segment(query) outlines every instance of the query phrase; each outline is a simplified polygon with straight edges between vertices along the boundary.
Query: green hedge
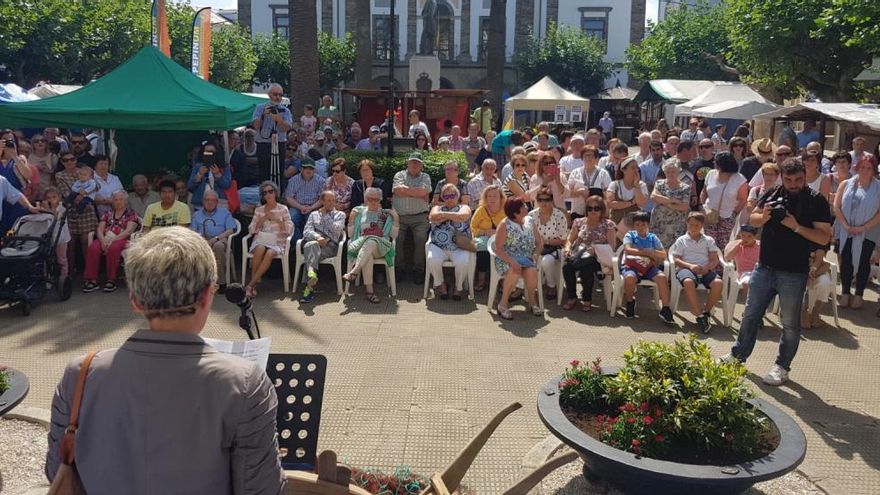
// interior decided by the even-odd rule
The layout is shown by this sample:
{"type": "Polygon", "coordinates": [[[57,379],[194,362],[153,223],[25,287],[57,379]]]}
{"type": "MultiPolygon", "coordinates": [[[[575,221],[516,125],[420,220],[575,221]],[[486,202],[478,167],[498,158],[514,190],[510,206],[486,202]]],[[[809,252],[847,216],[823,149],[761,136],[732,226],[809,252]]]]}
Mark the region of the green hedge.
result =
{"type": "MultiPolygon", "coordinates": [[[[364,159],[372,160],[375,164],[375,175],[390,183],[397,172],[406,169],[406,160],[411,152],[398,152],[389,158],[385,152],[359,151],[345,151],[335,154],[332,158],[345,158],[348,175],[356,180],[360,178],[357,168],[357,164],[364,159]]],[[[462,179],[466,178],[467,166],[466,158],[463,152],[453,152],[431,151],[422,153],[424,164],[423,170],[431,177],[432,187],[445,177],[443,166],[447,160],[458,160],[460,170],[459,174],[462,179]]]]}

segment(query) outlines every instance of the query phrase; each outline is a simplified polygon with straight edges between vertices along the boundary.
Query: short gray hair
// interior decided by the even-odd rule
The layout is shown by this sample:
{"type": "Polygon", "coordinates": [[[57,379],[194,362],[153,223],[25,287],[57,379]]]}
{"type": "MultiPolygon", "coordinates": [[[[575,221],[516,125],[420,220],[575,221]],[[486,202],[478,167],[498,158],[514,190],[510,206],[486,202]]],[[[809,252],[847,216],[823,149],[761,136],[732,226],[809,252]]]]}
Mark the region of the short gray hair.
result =
{"type": "Polygon", "coordinates": [[[364,194],[365,198],[369,196],[378,196],[381,200],[383,197],[383,193],[382,189],[375,187],[370,187],[368,188],[367,188],[364,194]]]}
{"type": "Polygon", "coordinates": [[[662,166],[662,169],[664,172],[671,169],[675,169],[680,171],[682,168],[680,160],[674,157],[665,161],[662,166]]]}
{"type": "Polygon", "coordinates": [[[442,187],[441,192],[441,197],[447,190],[451,190],[455,195],[457,199],[459,199],[461,195],[461,194],[456,184],[448,183],[442,187]]]}
{"type": "Polygon", "coordinates": [[[154,230],[134,241],[127,249],[125,261],[126,275],[131,297],[143,310],[147,319],[186,316],[195,312],[194,306],[204,291],[217,280],[217,267],[211,248],[200,235],[185,227],[174,226],[154,230]]]}
{"type": "Polygon", "coordinates": [[[219,200],[219,195],[215,190],[207,189],[206,189],[203,194],[203,200],[208,196],[210,195],[219,200]]]}
{"type": "Polygon", "coordinates": [[[112,199],[118,196],[119,196],[127,200],[128,199],[128,195],[126,191],[121,189],[113,192],[110,197],[112,199]]]}
{"type": "Polygon", "coordinates": [[[148,184],[148,180],[146,176],[141,174],[137,174],[132,177],[132,184],[136,184],[140,181],[147,182],[148,184]]]}

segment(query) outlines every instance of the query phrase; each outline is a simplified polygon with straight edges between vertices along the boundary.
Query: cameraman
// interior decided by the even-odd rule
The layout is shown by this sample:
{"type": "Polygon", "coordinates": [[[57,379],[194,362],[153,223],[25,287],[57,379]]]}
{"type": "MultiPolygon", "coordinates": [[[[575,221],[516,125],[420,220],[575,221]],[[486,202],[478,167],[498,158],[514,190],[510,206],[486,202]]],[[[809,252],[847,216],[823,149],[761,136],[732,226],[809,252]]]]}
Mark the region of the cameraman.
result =
{"type": "Polygon", "coordinates": [[[808,279],[811,251],[830,242],[832,233],[830,206],[823,196],[807,187],[804,164],[790,157],[781,166],[782,184],[767,191],[760,199],[749,220],[752,226],[763,227],[759,262],[752,274],[745,308],[738,337],[729,354],[723,357],[722,361],[730,361],[735,358],[743,362],[752,354],[759,328],[766,310],[775,296],[779,296],[781,321],[783,330],[775,363],[763,380],[768,385],[778,386],[787,381],[791,363],[797,351],[801,331],[800,321],[801,309],[808,279]]]}
{"type": "Polygon", "coordinates": [[[261,180],[268,180],[270,175],[272,134],[277,136],[279,159],[279,168],[284,157],[282,157],[287,141],[287,132],[291,129],[293,121],[291,111],[282,105],[283,89],[281,85],[274,83],[269,86],[268,93],[270,101],[264,104],[257,105],[254,112],[252,126],[257,132],[256,140],[257,146],[257,154],[261,180]]]}
{"type": "Polygon", "coordinates": [[[195,207],[201,207],[204,193],[207,189],[216,191],[222,206],[226,207],[226,190],[230,187],[232,178],[230,168],[224,164],[223,154],[218,152],[218,148],[213,142],[205,141],[201,145],[196,162],[193,167],[187,183],[187,187],[191,193],[190,203],[195,207]]]}

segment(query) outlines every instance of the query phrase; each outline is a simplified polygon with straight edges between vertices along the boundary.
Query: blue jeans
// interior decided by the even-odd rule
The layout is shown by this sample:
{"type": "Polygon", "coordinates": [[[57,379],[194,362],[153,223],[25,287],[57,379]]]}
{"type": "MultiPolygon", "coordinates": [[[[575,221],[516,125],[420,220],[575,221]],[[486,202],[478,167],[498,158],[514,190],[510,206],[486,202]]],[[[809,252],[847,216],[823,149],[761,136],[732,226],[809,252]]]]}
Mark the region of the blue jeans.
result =
{"type": "Polygon", "coordinates": [[[773,269],[758,264],[751,275],[749,289],[741,326],[737,339],[731,350],[733,356],[744,362],[752,353],[760,325],[768,307],[775,296],[779,296],[780,315],[783,331],[780,340],[776,364],[788,370],[797,351],[801,333],[800,318],[807,281],[807,274],[788,272],[773,269]]]}
{"type": "Polygon", "coordinates": [[[303,236],[303,232],[306,221],[308,218],[308,214],[301,213],[299,209],[295,208],[289,208],[291,219],[294,226],[294,234],[292,240],[292,245],[303,236]]]}

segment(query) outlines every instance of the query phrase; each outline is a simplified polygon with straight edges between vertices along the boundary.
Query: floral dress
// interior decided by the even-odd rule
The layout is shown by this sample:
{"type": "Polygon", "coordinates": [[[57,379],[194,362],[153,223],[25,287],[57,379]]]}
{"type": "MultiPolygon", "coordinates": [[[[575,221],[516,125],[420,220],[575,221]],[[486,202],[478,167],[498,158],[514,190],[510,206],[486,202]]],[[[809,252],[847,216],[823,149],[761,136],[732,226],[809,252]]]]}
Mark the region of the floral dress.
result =
{"type": "MultiPolygon", "coordinates": [[[[663,205],[656,205],[651,214],[651,230],[661,241],[664,246],[670,246],[682,235],[686,232],[687,211],[678,211],[663,205]]],[[[668,185],[666,180],[658,180],[655,184],[654,191],[663,196],[673,200],[686,202],[690,201],[691,186],[683,181],[679,182],[679,187],[674,189],[668,185]]]]}
{"type": "MultiPolygon", "coordinates": [[[[534,254],[536,243],[533,226],[533,217],[526,216],[522,226],[507,217],[504,221],[506,228],[506,240],[504,246],[505,252],[510,256],[516,259],[527,258],[531,260],[534,267],[534,254]]],[[[504,276],[510,267],[508,263],[496,255],[495,260],[496,268],[500,276],[504,276]]]]}
{"type": "Polygon", "coordinates": [[[346,176],[346,183],[340,186],[332,176],[326,179],[324,186],[324,190],[331,190],[335,193],[336,197],[337,208],[340,209],[351,202],[352,192],[354,181],[351,177],[346,176]]]}

